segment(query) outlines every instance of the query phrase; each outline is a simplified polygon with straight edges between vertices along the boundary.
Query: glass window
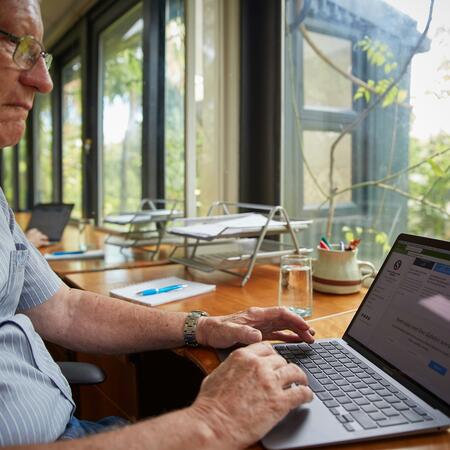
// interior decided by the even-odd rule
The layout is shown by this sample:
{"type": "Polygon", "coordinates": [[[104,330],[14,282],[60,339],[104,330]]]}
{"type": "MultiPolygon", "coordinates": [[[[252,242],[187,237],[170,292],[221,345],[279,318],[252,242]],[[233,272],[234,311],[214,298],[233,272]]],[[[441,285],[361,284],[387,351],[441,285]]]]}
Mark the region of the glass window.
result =
{"type": "Polygon", "coordinates": [[[21,211],[27,209],[27,203],[28,181],[27,177],[28,173],[27,146],[26,133],[23,137],[19,143],[18,150],[18,183],[19,191],[18,206],[21,211]]]}
{"type": "Polygon", "coordinates": [[[334,242],[360,237],[359,257],[379,264],[399,232],[409,232],[446,239],[450,239],[450,125],[447,119],[450,114],[450,32],[448,28],[450,11],[444,4],[436,1],[427,38],[416,47],[428,18],[430,2],[412,2],[405,0],[387,0],[375,3],[368,9],[366,0],[309,2],[285,0],[286,20],[284,66],[284,118],[283,155],[281,181],[282,201],[291,216],[313,219],[313,224],[301,237],[305,246],[315,247],[325,233],[334,242]]]}
{"type": "MultiPolygon", "coordinates": [[[[305,107],[314,107],[325,106],[352,109],[352,90],[351,83],[343,77],[339,77],[333,69],[321,58],[314,52],[309,44],[305,41],[304,48],[303,67],[305,107]]],[[[335,64],[347,71],[351,71],[352,61],[352,43],[347,39],[338,38],[319,33],[311,32],[309,34],[315,45],[322,50],[326,58],[331,58],[335,64]]]]}
{"type": "Polygon", "coordinates": [[[213,201],[221,200],[237,201],[238,192],[239,100],[239,1],[218,2],[214,0],[202,0],[195,3],[195,57],[194,66],[195,99],[190,100],[195,102],[195,141],[196,145],[195,158],[196,170],[195,191],[197,215],[204,215],[213,201]]]}
{"type": "Polygon", "coordinates": [[[14,206],[14,197],[15,199],[14,190],[14,172],[13,163],[14,157],[13,152],[16,150],[15,147],[6,147],[2,149],[2,166],[3,171],[2,188],[4,192],[6,198],[9,204],[12,209],[14,206]]]}
{"type": "MultiPolygon", "coordinates": [[[[312,178],[311,172],[323,189],[328,193],[329,187],[329,149],[339,134],[335,132],[311,131],[304,131],[304,149],[305,159],[309,161],[310,173],[304,163],[304,188],[303,192],[305,208],[317,207],[327,199],[317,187],[312,178]]],[[[351,136],[348,135],[344,137],[336,151],[336,159],[334,173],[336,186],[349,186],[352,181],[352,173],[351,169],[352,157],[351,151],[352,147],[351,142],[351,136]]],[[[347,192],[337,198],[338,204],[351,202],[351,193],[347,192]]]]}
{"type": "Polygon", "coordinates": [[[81,57],[79,55],[63,67],[62,74],[62,140],[63,144],[62,153],[62,177],[63,183],[62,190],[64,203],[75,203],[72,216],[78,218],[82,216],[82,188],[83,184],[82,169],[82,115],[81,84],[81,57]]]}
{"type": "Polygon", "coordinates": [[[100,135],[100,163],[101,177],[100,214],[104,216],[113,212],[138,209],[141,200],[142,132],[143,34],[142,3],[138,5],[107,28],[100,36],[100,116],[101,120],[100,135]]]}
{"type": "Polygon", "coordinates": [[[185,68],[185,35],[184,12],[184,2],[180,0],[172,0],[167,2],[166,11],[165,88],[165,195],[167,199],[183,200],[185,179],[184,174],[185,167],[184,122],[185,68]]]}
{"type": "Polygon", "coordinates": [[[52,124],[51,99],[51,95],[45,95],[37,94],[35,104],[35,115],[37,135],[37,139],[34,143],[35,155],[35,171],[34,175],[35,185],[35,202],[47,203],[52,201],[53,197],[53,171],[52,142],[52,124]]]}

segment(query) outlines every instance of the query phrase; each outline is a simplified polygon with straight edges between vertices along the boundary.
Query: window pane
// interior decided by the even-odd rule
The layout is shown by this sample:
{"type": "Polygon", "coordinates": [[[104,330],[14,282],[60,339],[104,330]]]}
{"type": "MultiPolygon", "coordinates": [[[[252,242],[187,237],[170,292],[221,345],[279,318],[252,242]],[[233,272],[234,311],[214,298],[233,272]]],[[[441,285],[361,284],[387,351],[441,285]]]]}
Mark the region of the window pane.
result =
{"type": "Polygon", "coordinates": [[[14,207],[14,195],[13,162],[13,153],[16,149],[13,147],[7,147],[2,149],[3,178],[2,187],[5,195],[10,207],[14,207]]]}
{"type": "Polygon", "coordinates": [[[62,102],[63,114],[63,138],[62,161],[63,191],[63,201],[66,203],[73,203],[75,204],[72,214],[73,217],[81,217],[82,213],[82,134],[81,71],[81,58],[79,55],[63,68],[62,76],[63,88],[63,98],[62,102]]]}
{"type": "Polygon", "coordinates": [[[405,0],[385,0],[381,2],[369,2],[365,0],[312,2],[307,11],[299,11],[306,2],[285,0],[286,17],[284,67],[284,123],[281,203],[286,206],[291,217],[313,218],[313,225],[301,235],[302,245],[315,248],[324,232],[333,242],[361,237],[358,257],[379,264],[399,233],[404,232],[450,239],[450,51],[450,10],[444,2],[435,2],[430,27],[425,40],[416,48],[428,18],[430,2],[413,2],[405,0]],[[332,187],[329,181],[330,157],[334,159],[332,187]],[[320,53],[313,52],[302,25],[320,53]],[[351,80],[345,75],[351,73],[355,78],[351,80]],[[343,73],[336,72],[338,66],[343,73]]]}
{"type": "Polygon", "coordinates": [[[38,139],[35,143],[35,171],[34,175],[35,183],[35,202],[47,203],[52,201],[53,190],[52,185],[53,174],[52,167],[52,126],[51,99],[50,95],[42,95],[38,94],[36,98],[36,103],[35,107],[37,112],[35,116],[37,121],[37,131],[38,139]]]}
{"type": "MultiPolygon", "coordinates": [[[[305,107],[314,107],[323,106],[352,109],[352,87],[350,81],[346,79],[335,71],[332,67],[317,56],[308,43],[304,40],[304,56],[303,60],[304,82],[304,99],[305,107]]],[[[313,32],[309,32],[311,39],[320,50],[340,68],[349,73],[351,72],[352,64],[351,50],[352,46],[351,41],[313,32]]]]}
{"type": "Polygon", "coordinates": [[[184,196],[184,175],[185,165],[184,160],[185,156],[184,147],[184,127],[185,63],[185,36],[184,13],[184,2],[180,0],[171,0],[167,2],[166,21],[166,52],[165,75],[165,198],[183,200],[184,196]]]}
{"type": "MultiPolygon", "coordinates": [[[[339,134],[332,132],[304,131],[304,148],[305,158],[316,180],[326,193],[329,189],[329,151],[330,147],[339,134]]],[[[351,168],[352,160],[352,153],[351,136],[347,135],[343,139],[337,148],[335,158],[334,180],[335,186],[341,189],[352,185],[352,172],[351,168]]],[[[305,207],[317,207],[326,200],[317,187],[305,165],[304,166],[304,201],[305,207]]],[[[348,203],[351,201],[351,192],[349,191],[337,197],[337,204],[348,203]]]]}
{"type": "Polygon", "coordinates": [[[27,207],[27,194],[28,190],[27,177],[28,172],[27,159],[27,143],[26,136],[25,133],[19,144],[18,150],[19,154],[18,155],[19,159],[18,163],[19,189],[19,202],[18,206],[20,210],[25,210],[27,207]]]}
{"type": "Polygon", "coordinates": [[[141,200],[142,132],[142,96],[143,30],[142,5],[140,4],[111,25],[101,34],[100,43],[100,104],[102,122],[100,141],[102,193],[101,198],[101,212],[103,216],[113,212],[138,209],[141,200]]]}

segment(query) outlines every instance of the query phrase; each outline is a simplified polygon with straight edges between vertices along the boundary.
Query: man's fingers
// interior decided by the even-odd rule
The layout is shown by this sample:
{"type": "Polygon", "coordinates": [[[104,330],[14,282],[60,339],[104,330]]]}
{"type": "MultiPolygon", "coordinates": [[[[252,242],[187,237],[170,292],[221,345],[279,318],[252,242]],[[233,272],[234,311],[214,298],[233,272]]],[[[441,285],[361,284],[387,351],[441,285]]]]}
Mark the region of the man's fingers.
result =
{"type": "Polygon", "coordinates": [[[297,365],[291,363],[285,365],[281,367],[277,370],[277,374],[280,381],[282,387],[284,388],[292,385],[293,383],[303,385],[308,385],[308,380],[305,374],[297,365]]]}
{"type": "Polygon", "coordinates": [[[278,355],[271,345],[267,343],[263,342],[259,342],[239,349],[234,351],[233,353],[238,352],[246,352],[254,354],[258,356],[263,356],[278,355]]]}
{"type": "Polygon", "coordinates": [[[290,387],[289,389],[285,389],[281,394],[288,405],[289,405],[290,409],[293,409],[301,404],[310,402],[313,398],[313,394],[310,388],[306,386],[295,384],[290,387]]]}
{"type": "Polygon", "coordinates": [[[277,340],[286,342],[291,343],[297,343],[301,341],[308,343],[313,343],[314,341],[313,335],[307,331],[298,334],[290,332],[282,331],[275,331],[264,337],[269,340],[277,340]]]}

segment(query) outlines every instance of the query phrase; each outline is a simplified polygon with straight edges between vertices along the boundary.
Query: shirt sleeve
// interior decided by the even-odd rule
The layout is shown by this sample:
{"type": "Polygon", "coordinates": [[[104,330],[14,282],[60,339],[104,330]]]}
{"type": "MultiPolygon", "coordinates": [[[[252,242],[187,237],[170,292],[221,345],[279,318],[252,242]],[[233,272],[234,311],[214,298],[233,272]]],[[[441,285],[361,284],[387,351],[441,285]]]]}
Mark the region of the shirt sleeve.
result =
{"type": "Polygon", "coordinates": [[[57,292],[64,282],[54,273],[41,253],[30,243],[17,223],[14,220],[13,237],[15,242],[23,244],[29,251],[29,256],[24,271],[24,282],[18,306],[18,311],[23,311],[34,307],[45,302],[57,292]]]}

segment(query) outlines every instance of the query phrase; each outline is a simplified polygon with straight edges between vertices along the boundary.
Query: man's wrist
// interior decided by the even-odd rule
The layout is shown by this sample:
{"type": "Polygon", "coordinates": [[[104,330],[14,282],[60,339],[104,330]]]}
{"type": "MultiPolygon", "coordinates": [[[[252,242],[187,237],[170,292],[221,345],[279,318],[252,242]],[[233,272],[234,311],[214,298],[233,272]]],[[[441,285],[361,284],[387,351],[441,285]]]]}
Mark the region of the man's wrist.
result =
{"type": "Polygon", "coordinates": [[[196,347],[202,342],[198,340],[198,326],[201,319],[208,316],[207,312],[196,310],[188,313],[185,319],[183,329],[183,335],[184,345],[192,347],[196,347]]]}

